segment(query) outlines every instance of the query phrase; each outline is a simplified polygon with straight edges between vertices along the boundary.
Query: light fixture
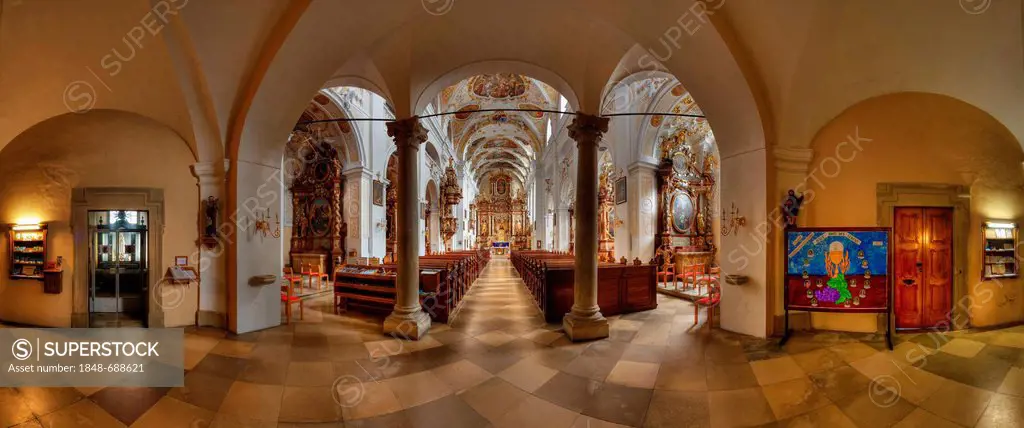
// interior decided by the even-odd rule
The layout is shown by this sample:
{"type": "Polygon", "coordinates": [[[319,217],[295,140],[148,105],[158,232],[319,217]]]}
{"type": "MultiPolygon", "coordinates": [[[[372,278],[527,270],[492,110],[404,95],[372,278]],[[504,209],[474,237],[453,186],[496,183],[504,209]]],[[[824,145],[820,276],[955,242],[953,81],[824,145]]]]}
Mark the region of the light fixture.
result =
{"type": "Polygon", "coordinates": [[[723,236],[727,236],[736,231],[740,227],[745,226],[746,220],[744,216],[739,215],[738,209],[735,207],[735,203],[732,203],[731,209],[728,215],[723,209],[721,220],[721,232],[723,236]]]}
{"type": "Polygon", "coordinates": [[[268,208],[265,216],[261,213],[259,213],[257,218],[253,220],[254,224],[253,235],[261,234],[264,237],[270,236],[274,238],[280,238],[280,221],[275,212],[276,230],[271,231],[269,222],[270,214],[270,209],[268,208]]]}
{"type": "Polygon", "coordinates": [[[37,223],[35,224],[16,224],[11,228],[15,231],[20,231],[39,230],[41,229],[41,225],[37,223]]]}
{"type": "Polygon", "coordinates": [[[1016,224],[1011,222],[1002,222],[986,221],[985,224],[986,228],[993,229],[1012,229],[1016,228],[1016,224]]]}

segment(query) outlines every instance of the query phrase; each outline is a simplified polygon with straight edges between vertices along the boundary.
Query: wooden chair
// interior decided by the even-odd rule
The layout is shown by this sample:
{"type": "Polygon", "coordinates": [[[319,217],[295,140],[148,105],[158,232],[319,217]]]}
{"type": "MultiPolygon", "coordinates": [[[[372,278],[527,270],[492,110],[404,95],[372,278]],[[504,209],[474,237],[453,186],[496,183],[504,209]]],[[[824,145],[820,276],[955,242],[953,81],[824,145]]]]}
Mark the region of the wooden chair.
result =
{"type": "Polygon", "coordinates": [[[289,324],[293,316],[292,304],[299,304],[300,320],[304,320],[304,308],[300,297],[294,295],[292,284],[293,284],[292,280],[285,279],[285,283],[281,287],[285,289],[281,291],[281,300],[285,308],[285,317],[286,315],[285,325],[289,324]]]}
{"type": "Polygon", "coordinates": [[[676,273],[674,257],[674,252],[672,252],[671,259],[667,259],[658,269],[656,276],[657,285],[663,282],[668,283],[670,278],[673,283],[673,287],[678,290],[678,278],[676,273]]]}
{"type": "MultiPolygon", "coordinates": [[[[296,285],[297,283],[300,289],[302,285],[302,279],[301,275],[295,275],[293,269],[290,267],[285,267],[283,279],[290,289],[296,285]]],[[[294,294],[294,292],[289,289],[289,293],[294,294]]]]}
{"type": "Polygon", "coordinates": [[[330,282],[330,275],[324,272],[320,272],[320,266],[315,266],[310,268],[310,283],[311,289],[313,286],[312,281],[316,278],[316,290],[321,290],[323,286],[324,282],[330,282]]]}
{"type": "Polygon", "coordinates": [[[313,272],[311,264],[307,263],[303,263],[301,267],[300,273],[301,277],[309,277],[308,281],[305,282],[309,284],[309,288],[313,288],[312,282],[313,278],[313,272]]]}
{"type": "Polygon", "coordinates": [[[714,309],[720,302],[720,290],[718,280],[709,281],[708,288],[708,294],[694,301],[694,325],[696,326],[699,321],[699,312],[702,307],[707,309],[707,323],[710,329],[713,324],[713,319],[714,309]]]}

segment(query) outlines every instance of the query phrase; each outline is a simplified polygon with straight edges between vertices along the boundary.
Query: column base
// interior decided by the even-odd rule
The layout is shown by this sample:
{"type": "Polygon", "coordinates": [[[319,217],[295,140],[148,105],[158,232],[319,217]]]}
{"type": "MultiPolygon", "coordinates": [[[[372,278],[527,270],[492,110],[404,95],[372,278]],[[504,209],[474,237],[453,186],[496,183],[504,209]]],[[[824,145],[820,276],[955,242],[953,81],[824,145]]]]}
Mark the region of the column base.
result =
{"type": "Polygon", "coordinates": [[[609,337],[609,325],[607,319],[602,316],[599,312],[592,316],[584,318],[578,317],[570,312],[563,317],[563,327],[566,334],[570,340],[574,342],[601,339],[609,337]]]}
{"type": "Polygon", "coordinates": [[[201,327],[211,327],[223,329],[227,329],[227,318],[226,314],[216,311],[200,310],[198,313],[198,325],[201,327]]]}
{"type": "Polygon", "coordinates": [[[393,312],[383,321],[383,333],[400,339],[411,340],[418,340],[426,336],[431,326],[431,319],[427,313],[419,309],[410,313],[403,313],[393,312]]]}

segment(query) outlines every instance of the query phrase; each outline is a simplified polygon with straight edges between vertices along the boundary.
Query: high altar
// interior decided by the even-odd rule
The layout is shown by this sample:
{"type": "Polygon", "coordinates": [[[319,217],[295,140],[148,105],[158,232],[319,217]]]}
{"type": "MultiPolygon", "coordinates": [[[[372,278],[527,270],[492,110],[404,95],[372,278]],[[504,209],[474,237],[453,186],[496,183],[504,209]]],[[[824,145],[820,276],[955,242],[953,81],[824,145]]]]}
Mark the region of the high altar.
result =
{"type": "Polygon", "coordinates": [[[332,272],[334,261],[345,254],[344,243],[345,227],[341,211],[342,187],[341,166],[336,149],[325,141],[310,143],[306,149],[301,151],[302,168],[291,185],[294,225],[292,231],[290,256],[292,267],[297,270],[306,264],[319,268],[321,272],[332,272]]]}
{"type": "Polygon", "coordinates": [[[473,225],[477,233],[477,246],[481,249],[491,249],[494,243],[508,243],[508,247],[512,250],[520,250],[529,249],[532,235],[532,227],[527,216],[526,201],[524,196],[513,189],[511,176],[504,172],[500,172],[490,176],[490,198],[485,194],[480,194],[472,206],[473,225]]]}

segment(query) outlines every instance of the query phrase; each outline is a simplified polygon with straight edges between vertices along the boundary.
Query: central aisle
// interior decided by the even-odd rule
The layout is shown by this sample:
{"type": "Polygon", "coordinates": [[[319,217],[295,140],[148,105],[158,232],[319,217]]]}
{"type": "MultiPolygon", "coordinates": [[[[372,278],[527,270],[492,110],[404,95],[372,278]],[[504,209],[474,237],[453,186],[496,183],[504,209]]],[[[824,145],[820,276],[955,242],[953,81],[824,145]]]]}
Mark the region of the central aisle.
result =
{"type": "MultiPolygon", "coordinates": [[[[451,327],[466,332],[472,336],[477,332],[499,329],[515,336],[534,330],[545,325],[542,314],[534,303],[532,296],[506,256],[494,256],[483,270],[465,298],[460,311],[451,327]]],[[[496,339],[497,333],[482,340],[496,339]]]]}

